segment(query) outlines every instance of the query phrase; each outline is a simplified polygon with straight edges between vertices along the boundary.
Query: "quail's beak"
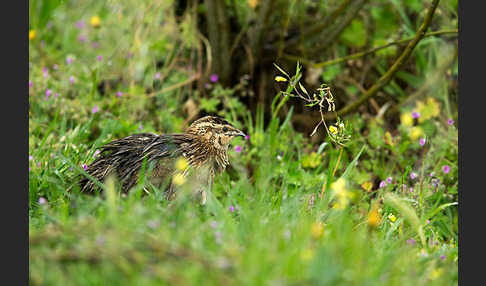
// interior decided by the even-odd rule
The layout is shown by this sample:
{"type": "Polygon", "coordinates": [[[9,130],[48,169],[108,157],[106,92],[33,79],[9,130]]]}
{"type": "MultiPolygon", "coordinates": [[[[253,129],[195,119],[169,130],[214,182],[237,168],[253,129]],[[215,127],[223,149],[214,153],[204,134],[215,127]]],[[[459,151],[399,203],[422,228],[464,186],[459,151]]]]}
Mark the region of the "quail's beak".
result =
{"type": "Polygon", "coordinates": [[[232,134],[235,136],[239,136],[244,137],[247,135],[241,131],[237,131],[239,132],[232,134]]]}

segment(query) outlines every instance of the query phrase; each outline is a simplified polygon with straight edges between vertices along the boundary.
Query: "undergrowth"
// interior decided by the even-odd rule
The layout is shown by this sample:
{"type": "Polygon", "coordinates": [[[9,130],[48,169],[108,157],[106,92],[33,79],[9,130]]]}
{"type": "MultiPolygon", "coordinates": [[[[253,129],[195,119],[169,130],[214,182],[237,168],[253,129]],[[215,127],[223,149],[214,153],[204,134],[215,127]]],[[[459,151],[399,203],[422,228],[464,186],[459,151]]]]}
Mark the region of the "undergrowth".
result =
{"type": "MultiPolygon", "coordinates": [[[[382,116],[366,117],[356,113],[346,116],[346,146],[337,145],[332,133],[342,126],[330,121],[326,126],[325,140],[317,145],[292,127],[293,106],[282,117],[277,114],[287,99],[281,93],[274,96],[271,118],[265,118],[262,105],[253,115],[234,94],[251,94],[246,76],[233,88],[223,87],[215,74],[208,78],[205,97],[183,84],[200,75],[185,57],[193,51],[186,28],[178,26],[168,5],[156,1],[152,5],[144,2],[145,22],[121,8],[112,10],[94,6],[84,12],[59,9],[36,14],[37,29],[29,42],[29,277],[32,285],[218,285],[222,284],[253,285],[456,285],[458,278],[458,196],[457,131],[448,96],[417,97],[400,107],[400,123],[392,130],[382,116]],[[199,111],[226,117],[249,136],[233,141],[229,151],[231,165],[215,182],[213,191],[204,206],[182,199],[169,203],[158,193],[142,195],[140,189],[123,196],[114,186],[106,185],[104,193],[94,196],[82,194],[72,187],[73,180],[94,157],[98,148],[111,140],[139,132],[183,132],[194,118],[194,101],[203,106],[199,111]],[[164,59],[158,64],[153,63],[154,57],[164,59]],[[122,33],[126,29],[133,29],[130,35],[122,33]],[[165,25],[153,25],[163,19],[165,25]]],[[[299,85],[304,94],[313,92],[299,85]]],[[[439,44],[432,43],[430,48],[433,52],[439,44]]],[[[285,90],[285,83],[277,83],[285,90]]]]}

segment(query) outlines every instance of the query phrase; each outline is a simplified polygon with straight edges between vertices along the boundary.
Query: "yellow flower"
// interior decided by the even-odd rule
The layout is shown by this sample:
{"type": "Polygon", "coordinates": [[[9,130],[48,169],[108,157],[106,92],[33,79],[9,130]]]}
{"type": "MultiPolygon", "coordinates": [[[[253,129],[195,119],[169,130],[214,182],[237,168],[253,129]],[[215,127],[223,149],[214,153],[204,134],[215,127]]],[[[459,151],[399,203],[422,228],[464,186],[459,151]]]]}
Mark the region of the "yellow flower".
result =
{"type": "Polygon", "coordinates": [[[339,179],[332,183],[330,187],[336,192],[336,194],[342,193],[346,191],[345,188],[345,183],[346,183],[344,179],[343,178],[339,178],[339,179]]]}
{"type": "Polygon", "coordinates": [[[335,135],[337,134],[338,130],[335,126],[330,126],[329,129],[330,132],[335,135]]]}
{"type": "Polygon", "coordinates": [[[385,131],[385,143],[393,147],[396,144],[393,141],[393,139],[391,133],[387,131],[386,133],[385,131]]]}
{"type": "Polygon", "coordinates": [[[36,31],[34,30],[29,30],[29,40],[33,40],[35,37],[36,31]]]}
{"type": "Polygon", "coordinates": [[[258,1],[259,0],[249,0],[248,3],[249,6],[253,9],[255,9],[256,5],[257,7],[258,1]]]}
{"type": "Polygon", "coordinates": [[[391,222],[395,222],[396,220],[396,216],[391,213],[388,215],[388,219],[389,218],[391,222]]]}
{"type": "Polygon", "coordinates": [[[339,178],[337,181],[333,182],[330,186],[333,190],[338,201],[334,203],[333,207],[337,209],[344,209],[348,204],[352,196],[350,192],[345,189],[345,181],[343,178],[339,178]]]}
{"type": "Polygon", "coordinates": [[[322,237],[324,228],[323,229],[323,224],[319,222],[314,222],[311,226],[311,236],[316,239],[322,237]]]}
{"type": "Polygon", "coordinates": [[[367,192],[370,192],[373,186],[374,185],[370,182],[367,181],[365,182],[360,186],[367,192]]]}
{"type": "Polygon", "coordinates": [[[372,229],[376,228],[380,223],[381,219],[379,213],[378,203],[374,203],[371,209],[366,216],[366,219],[369,226],[372,229]]]}
{"type": "Polygon", "coordinates": [[[176,165],[175,165],[178,170],[183,171],[187,170],[189,166],[188,160],[184,157],[180,157],[176,162],[176,165]]]}
{"type": "Polygon", "coordinates": [[[287,79],[281,76],[276,76],[275,79],[275,81],[280,82],[286,82],[287,80],[287,79]]]}
{"type": "Polygon", "coordinates": [[[422,128],[419,126],[415,126],[413,127],[412,127],[409,133],[409,136],[412,141],[414,141],[418,139],[422,136],[424,132],[422,128]]]}
{"type": "Polygon", "coordinates": [[[96,27],[100,26],[101,22],[101,20],[99,16],[97,15],[93,16],[90,20],[90,24],[95,27],[96,27]]]}
{"type": "Polygon", "coordinates": [[[184,184],[186,180],[186,178],[183,173],[179,172],[178,172],[173,176],[172,181],[176,186],[180,186],[184,184]]]}
{"type": "Polygon", "coordinates": [[[442,274],[442,267],[441,269],[440,267],[432,271],[429,275],[429,279],[434,280],[441,276],[442,274]]]}
{"type": "Polygon", "coordinates": [[[406,113],[402,113],[400,116],[400,122],[405,126],[412,126],[413,124],[413,118],[411,114],[412,113],[407,112],[406,113]]]}
{"type": "Polygon", "coordinates": [[[311,249],[307,248],[301,251],[301,256],[302,260],[306,260],[307,261],[312,259],[314,255],[314,253],[311,249]]]}
{"type": "Polygon", "coordinates": [[[416,109],[420,114],[420,118],[419,116],[418,120],[420,123],[425,121],[431,118],[436,117],[440,114],[440,103],[433,97],[429,97],[426,103],[419,101],[416,102],[416,109]]]}

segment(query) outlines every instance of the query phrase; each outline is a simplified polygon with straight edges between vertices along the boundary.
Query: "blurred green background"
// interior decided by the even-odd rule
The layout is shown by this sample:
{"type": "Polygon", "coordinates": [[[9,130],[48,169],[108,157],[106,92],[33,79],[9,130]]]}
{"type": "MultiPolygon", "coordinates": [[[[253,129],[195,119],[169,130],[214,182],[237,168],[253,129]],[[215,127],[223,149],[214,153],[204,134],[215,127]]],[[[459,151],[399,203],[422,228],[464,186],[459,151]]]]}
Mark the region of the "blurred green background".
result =
{"type": "Polygon", "coordinates": [[[174,1],[44,1],[29,1],[29,278],[32,285],[166,285],[217,285],[225,283],[252,285],[456,285],[458,257],[457,193],[458,17],[458,1],[438,1],[426,32],[390,80],[364,101],[360,101],[386,76],[417,34],[434,1],[412,0],[399,1],[363,0],[327,1],[238,0],[174,1]],[[213,193],[204,207],[185,201],[169,203],[157,193],[141,197],[140,188],[123,198],[115,189],[95,197],[66,191],[100,146],[114,139],[140,132],[183,132],[193,120],[208,114],[224,117],[250,136],[233,141],[229,151],[231,165],[215,182],[213,193]],[[302,67],[300,82],[311,95],[324,83],[331,89],[339,116],[349,123],[350,140],[344,149],[332,142],[322,126],[309,138],[321,118],[318,107],[310,107],[297,97],[286,97],[279,92],[288,90],[288,83],[273,80],[282,74],[273,63],[292,76],[298,62],[302,67]]]}

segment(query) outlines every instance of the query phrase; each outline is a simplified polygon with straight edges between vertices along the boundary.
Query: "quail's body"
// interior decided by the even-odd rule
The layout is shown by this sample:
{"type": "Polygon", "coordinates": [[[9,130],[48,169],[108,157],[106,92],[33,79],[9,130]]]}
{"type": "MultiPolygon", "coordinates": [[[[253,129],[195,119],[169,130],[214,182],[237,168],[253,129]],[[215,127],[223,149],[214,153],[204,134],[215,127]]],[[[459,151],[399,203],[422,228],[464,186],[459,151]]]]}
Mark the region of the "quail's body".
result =
{"type": "MultiPolygon", "coordinates": [[[[145,164],[149,181],[157,187],[164,188],[168,198],[172,199],[177,189],[177,182],[174,182],[174,176],[182,171],[176,168],[177,159],[186,158],[191,174],[191,180],[187,182],[195,193],[200,193],[207,189],[211,190],[215,176],[224,171],[229,163],[227,153],[229,143],[237,136],[244,136],[243,132],[227,121],[218,117],[207,116],[194,122],[185,133],[164,134],[144,133],[131,135],[108,143],[101,148],[101,153],[88,167],[86,171],[96,179],[102,182],[111,174],[116,176],[122,184],[122,191],[127,192],[138,183],[140,172],[145,164]]],[[[79,182],[83,192],[91,193],[96,189],[96,185],[84,176],[79,182]]]]}

